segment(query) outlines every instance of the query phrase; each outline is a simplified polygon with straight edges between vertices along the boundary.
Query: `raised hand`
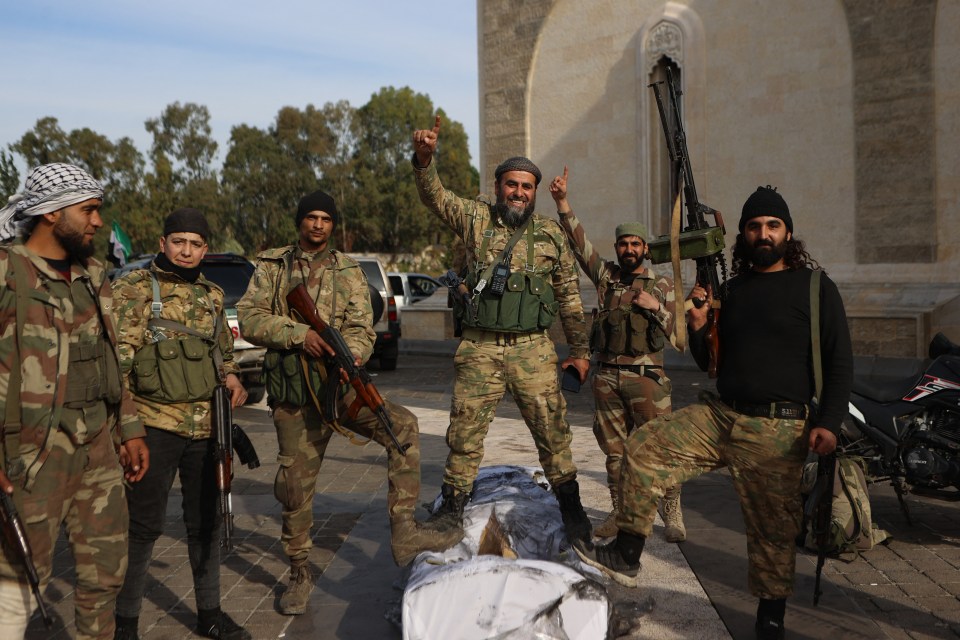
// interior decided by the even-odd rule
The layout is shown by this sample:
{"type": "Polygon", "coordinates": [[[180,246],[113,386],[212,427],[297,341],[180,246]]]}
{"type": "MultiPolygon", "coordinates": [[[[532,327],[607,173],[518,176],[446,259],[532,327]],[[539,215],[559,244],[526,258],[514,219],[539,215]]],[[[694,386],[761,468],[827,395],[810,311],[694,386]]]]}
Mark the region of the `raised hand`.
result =
{"type": "Polygon", "coordinates": [[[569,172],[565,164],[563,174],[564,175],[555,177],[551,182],[549,186],[549,190],[558,207],[558,211],[565,211],[569,209],[566,202],[567,196],[567,183],[569,172]]]}
{"type": "Polygon", "coordinates": [[[413,141],[417,164],[421,168],[429,165],[436,148],[441,125],[441,117],[437,114],[434,126],[432,130],[424,129],[414,131],[413,136],[413,141]]]}

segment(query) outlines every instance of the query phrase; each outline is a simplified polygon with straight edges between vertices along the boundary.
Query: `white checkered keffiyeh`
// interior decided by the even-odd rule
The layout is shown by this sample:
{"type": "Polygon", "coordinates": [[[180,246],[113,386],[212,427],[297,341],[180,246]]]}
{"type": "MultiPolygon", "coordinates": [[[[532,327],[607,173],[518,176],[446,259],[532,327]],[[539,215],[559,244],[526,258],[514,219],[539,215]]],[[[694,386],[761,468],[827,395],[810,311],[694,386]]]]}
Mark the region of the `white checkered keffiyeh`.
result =
{"type": "Polygon", "coordinates": [[[94,198],[103,199],[103,188],[101,183],[77,166],[61,163],[51,163],[34,168],[27,177],[23,191],[10,197],[7,204],[0,212],[0,240],[7,240],[18,235],[18,228],[23,221],[30,217],[52,212],[94,198]]]}

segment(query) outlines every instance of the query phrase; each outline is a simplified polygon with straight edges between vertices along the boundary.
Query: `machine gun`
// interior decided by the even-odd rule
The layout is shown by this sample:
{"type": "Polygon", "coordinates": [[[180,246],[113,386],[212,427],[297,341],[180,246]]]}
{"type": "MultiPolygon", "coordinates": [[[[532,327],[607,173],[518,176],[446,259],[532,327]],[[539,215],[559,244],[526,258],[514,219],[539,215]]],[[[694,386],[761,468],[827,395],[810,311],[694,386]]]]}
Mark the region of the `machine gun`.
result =
{"type": "Polygon", "coordinates": [[[0,490],[0,525],[3,531],[3,535],[8,547],[20,561],[24,568],[28,582],[35,598],[44,623],[48,630],[52,627],[53,622],[40,592],[40,580],[32,558],[32,550],[22,521],[11,496],[4,491],[0,490]]]}
{"type": "MultiPolygon", "coordinates": [[[[673,126],[661,93],[662,81],[650,84],[654,92],[671,162],[678,166],[678,183],[683,185],[683,199],[687,214],[687,224],[681,232],[679,240],[679,259],[693,259],[696,263],[697,283],[702,287],[710,289],[715,302],[708,313],[706,340],[709,357],[708,373],[711,378],[716,378],[720,359],[719,339],[717,328],[721,304],[726,292],[726,265],[722,252],[724,245],[724,225],[721,213],[701,203],[698,197],[693,176],[679,104],[679,97],[683,93],[677,89],[671,70],[667,68],[667,83],[673,126]],[[715,224],[711,225],[705,220],[707,215],[713,216],[715,224]]],[[[671,237],[667,235],[653,239],[649,244],[651,262],[655,264],[669,262],[675,258],[671,249],[671,237]]],[[[707,301],[696,298],[693,302],[698,309],[707,301]]]]}
{"type": "Polygon", "coordinates": [[[371,376],[363,367],[356,365],[353,355],[340,332],[325,322],[320,316],[303,283],[294,287],[286,297],[289,308],[297,312],[300,316],[335,352],[335,356],[327,359],[327,376],[328,398],[324,413],[326,419],[337,421],[337,394],[339,390],[339,381],[351,385],[357,396],[347,410],[348,419],[355,419],[361,408],[366,407],[374,414],[389,437],[400,453],[404,455],[411,444],[401,445],[394,430],[392,421],[385,407],[385,402],[374,385],[371,376]]]}

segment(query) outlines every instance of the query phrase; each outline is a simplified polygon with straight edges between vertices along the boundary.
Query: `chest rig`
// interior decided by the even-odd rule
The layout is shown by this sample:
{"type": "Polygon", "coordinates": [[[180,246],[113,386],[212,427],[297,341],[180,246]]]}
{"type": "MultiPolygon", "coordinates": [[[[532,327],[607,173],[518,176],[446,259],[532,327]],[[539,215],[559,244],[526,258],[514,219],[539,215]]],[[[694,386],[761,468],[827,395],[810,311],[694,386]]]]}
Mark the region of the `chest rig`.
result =
{"type": "Polygon", "coordinates": [[[666,338],[662,329],[651,311],[637,307],[633,302],[642,291],[652,293],[654,289],[654,279],[650,278],[635,277],[628,286],[621,281],[619,266],[617,270],[609,282],[603,293],[602,307],[594,324],[591,333],[590,347],[592,351],[612,356],[639,356],[660,351],[665,346],[666,338]]]}

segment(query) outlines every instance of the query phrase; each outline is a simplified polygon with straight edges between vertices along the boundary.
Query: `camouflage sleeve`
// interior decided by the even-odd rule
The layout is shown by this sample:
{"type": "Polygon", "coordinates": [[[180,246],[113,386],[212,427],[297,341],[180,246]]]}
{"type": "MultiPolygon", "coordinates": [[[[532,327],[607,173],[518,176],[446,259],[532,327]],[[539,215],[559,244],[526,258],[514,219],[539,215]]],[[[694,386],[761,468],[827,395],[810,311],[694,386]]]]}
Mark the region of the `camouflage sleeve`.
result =
{"type": "Polygon", "coordinates": [[[145,329],[150,316],[150,303],[153,295],[145,288],[150,285],[141,271],[134,271],[113,282],[112,290],[113,318],[117,334],[117,345],[121,369],[124,374],[125,386],[129,387],[129,377],[136,351],[143,346],[145,329]]]}
{"type": "MultiPolygon", "coordinates": [[[[125,348],[122,336],[122,327],[126,324],[121,319],[120,307],[117,303],[116,294],[107,281],[103,282],[99,294],[103,308],[112,308],[110,320],[113,322],[119,361],[123,379],[120,404],[116,429],[119,435],[120,442],[126,442],[133,439],[146,437],[146,432],[138,414],[137,408],[130,391],[128,378],[133,356],[135,349],[130,347],[128,341],[125,348]],[[129,361],[125,357],[124,353],[129,353],[129,361]]],[[[142,344],[144,320],[140,325],[138,343],[142,344]]],[[[149,311],[149,304],[141,304],[137,312],[142,314],[144,306],[149,311]]],[[[123,287],[120,280],[114,285],[123,287]]],[[[130,310],[126,309],[128,315],[135,315],[130,310]]],[[[131,296],[131,291],[126,293],[131,296]]]]}
{"type": "Polygon", "coordinates": [[[559,263],[554,269],[552,276],[552,282],[556,299],[559,303],[560,318],[570,351],[570,357],[590,359],[589,343],[579,286],[579,274],[573,253],[567,245],[562,233],[558,228],[556,233],[551,233],[555,240],[558,249],[559,263]]]}
{"type": "Polygon", "coordinates": [[[471,220],[475,215],[477,201],[462,198],[444,188],[437,172],[435,159],[425,168],[418,167],[414,156],[413,162],[416,185],[420,198],[425,206],[448,225],[460,238],[464,238],[471,220]]]}
{"type": "Polygon", "coordinates": [[[664,333],[669,339],[670,343],[676,348],[676,342],[674,333],[675,323],[675,317],[674,313],[675,305],[675,291],[672,279],[664,276],[660,276],[656,278],[653,294],[660,301],[661,307],[653,316],[660,325],[664,333]]]}
{"type": "Polygon", "coordinates": [[[239,375],[240,371],[240,367],[234,360],[234,339],[233,334],[229,326],[223,302],[223,296],[221,291],[217,302],[220,312],[219,322],[221,323],[221,329],[218,340],[219,346],[224,362],[224,374],[231,374],[239,375]]]}
{"type": "Polygon", "coordinates": [[[276,288],[282,261],[259,259],[247,290],[237,305],[238,317],[241,333],[246,340],[256,345],[274,349],[290,349],[302,345],[309,327],[305,324],[298,323],[288,316],[275,314],[273,310],[273,301],[276,295],[276,288]]]}
{"type": "Polygon", "coordinates": [[[348,268],[341,272],[345,280],[345,286],[340,289],[347,294],[343,314],[338,329],[355,357],[359,357],[361,362],[366,362],[372,354],[376,336],[373,326],[373,312],[368,290],[367,281],[362,269],[358,267],[348,268]]]}
{"type": "Polygon", "coordinates": [[[609,270],[606,259],[602,258],[587,238],[583,227],[572,211],[568,212],[559,212],[559,220],[565,236],[581,268],[585,271],[596,287],[608,276],[609,270]]]}

